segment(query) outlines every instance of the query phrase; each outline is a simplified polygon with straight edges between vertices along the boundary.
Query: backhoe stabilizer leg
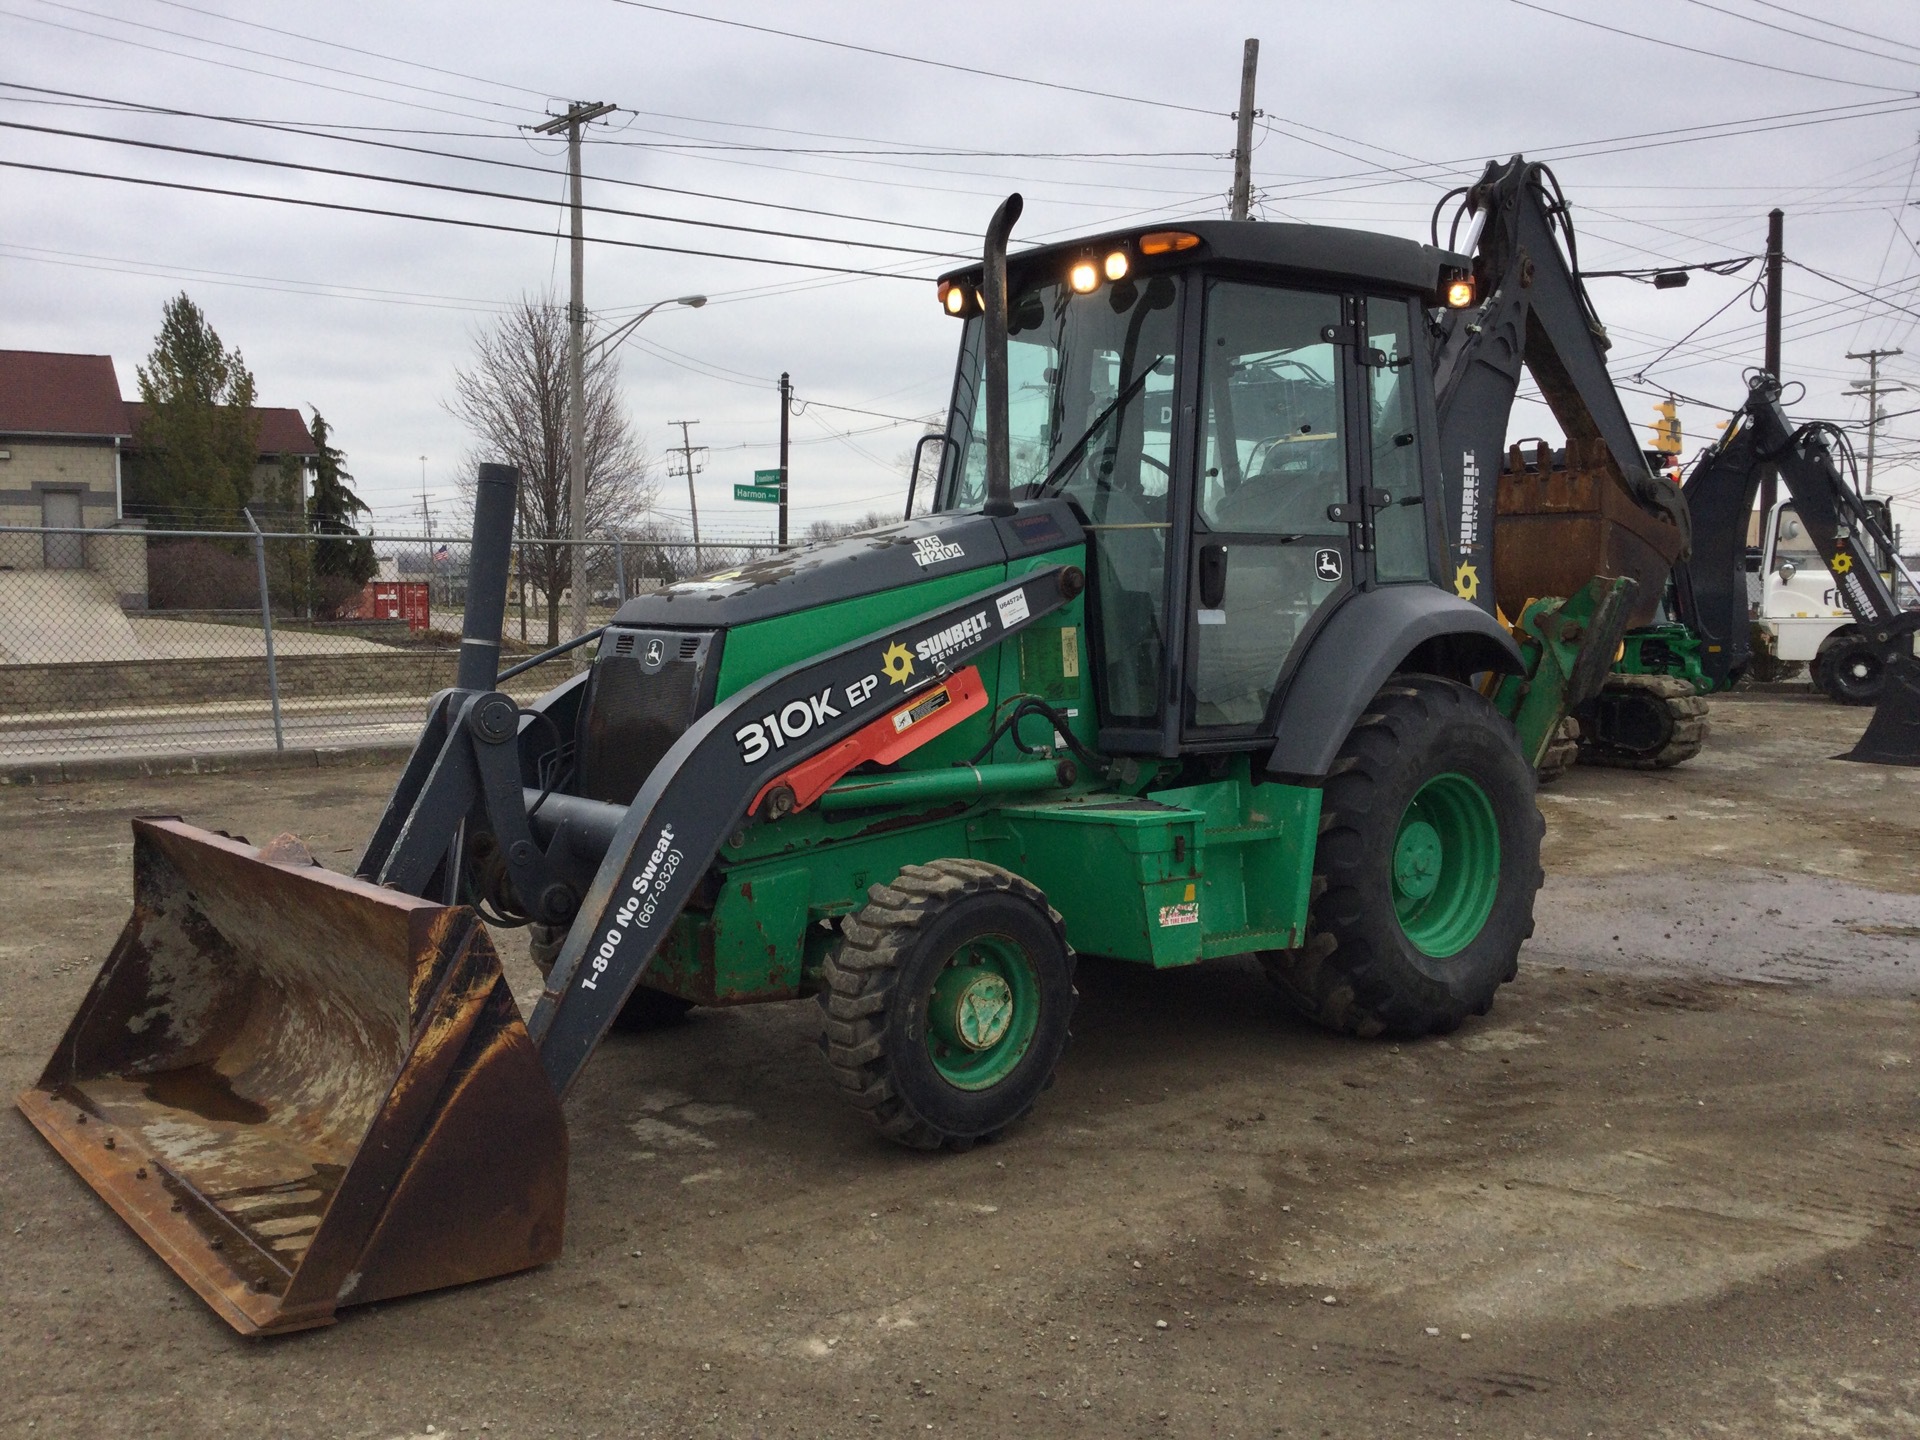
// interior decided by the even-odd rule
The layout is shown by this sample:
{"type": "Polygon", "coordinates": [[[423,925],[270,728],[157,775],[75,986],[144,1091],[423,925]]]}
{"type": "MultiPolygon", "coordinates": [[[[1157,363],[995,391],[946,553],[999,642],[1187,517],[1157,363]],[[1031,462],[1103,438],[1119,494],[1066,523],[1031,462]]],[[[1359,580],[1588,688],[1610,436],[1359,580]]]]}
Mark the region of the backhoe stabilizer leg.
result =
{"type": "Polygon", "coordinates": [[[555,1094],[564,1097],[662,943],[671,925],[756,796],[775,778],[856,732],[893,704],[927,689],[1081,592],[1084,574],[1071,566],[1041,570],[779,672],[719,704],[688,729],[659,762],[627,810],[550,973],[528,1026],[555,1094]]]}
{"type": "Polygon", "coordinates": [[[1895,622],[1897,631],[1892,640],[1882,695],[1862,736],[1852,750],[1834,758],[1857,762],[1920,767],[1920,659],[1913,653],[1916,631],[1920,629],[1920,614],[1895,622]]]}

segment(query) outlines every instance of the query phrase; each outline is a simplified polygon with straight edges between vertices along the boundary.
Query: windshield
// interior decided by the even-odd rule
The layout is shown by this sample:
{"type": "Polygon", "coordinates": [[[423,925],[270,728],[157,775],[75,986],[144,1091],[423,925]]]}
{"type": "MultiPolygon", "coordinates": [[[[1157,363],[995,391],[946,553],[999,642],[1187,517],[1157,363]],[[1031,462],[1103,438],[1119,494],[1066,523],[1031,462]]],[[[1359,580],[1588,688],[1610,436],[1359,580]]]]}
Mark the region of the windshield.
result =
{"type": "MultiPolygon", "coordinates": [[[[1173,409],[1176,282],[1165,275],[1138,284],[1127,280],[1081,296],[1059,283],[1030,288],[1015,296],[1009,308],[1009,442],[1013,494],[1071,496],[1095,525],[1165,523],[1173,409]]],[[[985,500],[985,395],[981,370],[981,319],[969,319],[943,480],[941,509],[974,510],[985,500]]]]}

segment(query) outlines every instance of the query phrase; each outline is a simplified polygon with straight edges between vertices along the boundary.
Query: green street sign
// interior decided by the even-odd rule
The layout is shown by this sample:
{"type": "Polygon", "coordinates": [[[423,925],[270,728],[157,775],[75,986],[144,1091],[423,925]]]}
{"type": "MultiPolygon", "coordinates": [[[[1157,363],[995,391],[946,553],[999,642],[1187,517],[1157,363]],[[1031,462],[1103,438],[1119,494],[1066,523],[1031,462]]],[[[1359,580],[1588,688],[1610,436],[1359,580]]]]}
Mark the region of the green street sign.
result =
{"type": "Polygon", "coordinates": [[[758,470],[754,471],[754,485],[759,486],[779,486],[783,477],[782,469],[776,468],[758,470]]]}
{"type": "MultiPolygon", "coordinates": [[[[777,482],[772,485],[748,485],[736,483],[733,487],[733,498],[737,501],[749,501],[778,504],[780,497],[780,491],[777,482]]],[[[778,471],[759,473],[770,473],[777,477],[778,471]]]]}

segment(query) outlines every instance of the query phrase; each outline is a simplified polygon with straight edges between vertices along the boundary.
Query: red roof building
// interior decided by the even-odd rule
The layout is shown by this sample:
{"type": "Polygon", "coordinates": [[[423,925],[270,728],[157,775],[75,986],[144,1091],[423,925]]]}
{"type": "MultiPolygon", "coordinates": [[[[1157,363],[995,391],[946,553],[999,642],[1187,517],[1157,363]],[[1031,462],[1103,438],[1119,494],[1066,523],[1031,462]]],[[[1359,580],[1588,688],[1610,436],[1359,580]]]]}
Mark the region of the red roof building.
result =
{"type": "Polygon", "coordinates": [[[111,356],[8,350],[0,350],[0,437],[54,437],[104,440],[125,439],[132,433],[111,356]]]}

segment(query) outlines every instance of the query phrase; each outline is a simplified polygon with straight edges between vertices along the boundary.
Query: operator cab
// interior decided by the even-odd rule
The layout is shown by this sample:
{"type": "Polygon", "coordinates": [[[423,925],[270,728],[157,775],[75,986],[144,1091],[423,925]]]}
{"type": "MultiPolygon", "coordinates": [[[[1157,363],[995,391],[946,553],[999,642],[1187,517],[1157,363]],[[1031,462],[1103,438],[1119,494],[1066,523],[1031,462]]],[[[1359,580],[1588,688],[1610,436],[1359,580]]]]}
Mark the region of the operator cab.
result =
{"type": "MultiPolygon", "coordinates": [[[[1013,498],[1068,498],[1090,534],[1090,627],[1104,750],[1143,753],[1239,748],[1274,735],[1279,702],[1312,636],[1353,593],[1387,585],[1436,585],[1444,546],[1425,310],[1468,265],[1464,258],[1411,242],[1327,227],[1214,222],[1034,250],[1009,259],[1008,417],[1013,498]]],[[[942,306],[966,321],[934,505],[946,512],[978,511],[986,497],[984,333],[977,268],[941,280],[942,306]]]]}

